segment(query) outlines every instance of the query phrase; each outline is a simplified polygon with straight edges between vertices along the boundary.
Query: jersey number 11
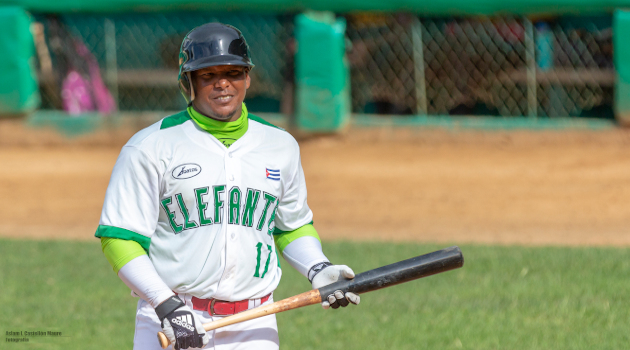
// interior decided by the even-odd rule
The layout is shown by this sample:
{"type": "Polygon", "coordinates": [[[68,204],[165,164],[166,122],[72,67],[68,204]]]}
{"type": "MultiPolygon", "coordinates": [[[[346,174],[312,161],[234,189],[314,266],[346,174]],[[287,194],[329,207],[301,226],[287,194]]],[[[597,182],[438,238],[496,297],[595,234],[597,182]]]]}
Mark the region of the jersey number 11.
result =
{"type": "Polygon", "coordinates": [[[269,245],[266,246],[269,251],[265,265],[262,275],[260,275],[261,256],[262,251],[263,243],[260,242],[256,244],[257,250],[257,259],[256,257],[257,264],[255,270],[254,277],[264,278],[265,274],[267,273],[270,261],[272,251],[272,247],[269,245]]]}

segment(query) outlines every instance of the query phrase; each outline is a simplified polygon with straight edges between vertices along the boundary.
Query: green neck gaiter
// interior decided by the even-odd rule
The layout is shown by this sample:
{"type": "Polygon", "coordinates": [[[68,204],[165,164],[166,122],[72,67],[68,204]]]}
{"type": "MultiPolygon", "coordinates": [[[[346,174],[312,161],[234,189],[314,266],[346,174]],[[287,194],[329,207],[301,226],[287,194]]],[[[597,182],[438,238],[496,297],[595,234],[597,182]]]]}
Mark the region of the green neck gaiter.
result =
{"type": "Polygon", "coordinates": [[[207,131],[225,145],[228,149],[232,144],[246,133],[248,126],[248,110],[243,102],[241,115],[238,120],[230,122],[224,122],[212,119],[198,112],[190,105],[187,109],[188,113],[200,128],[207,131]]]}

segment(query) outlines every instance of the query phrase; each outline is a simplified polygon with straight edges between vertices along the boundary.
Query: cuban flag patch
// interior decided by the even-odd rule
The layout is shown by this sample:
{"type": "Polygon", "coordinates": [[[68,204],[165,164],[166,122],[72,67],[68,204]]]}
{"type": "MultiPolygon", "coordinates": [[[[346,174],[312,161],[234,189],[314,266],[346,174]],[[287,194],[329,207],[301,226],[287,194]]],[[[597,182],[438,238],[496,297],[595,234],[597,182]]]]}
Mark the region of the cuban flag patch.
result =
{"type": "Polygon", "coordinates": [[[272,169],[266,168],[266,177],[271,180],[278,181],[280,180],[280,170],[278,169],[272,169]]]}

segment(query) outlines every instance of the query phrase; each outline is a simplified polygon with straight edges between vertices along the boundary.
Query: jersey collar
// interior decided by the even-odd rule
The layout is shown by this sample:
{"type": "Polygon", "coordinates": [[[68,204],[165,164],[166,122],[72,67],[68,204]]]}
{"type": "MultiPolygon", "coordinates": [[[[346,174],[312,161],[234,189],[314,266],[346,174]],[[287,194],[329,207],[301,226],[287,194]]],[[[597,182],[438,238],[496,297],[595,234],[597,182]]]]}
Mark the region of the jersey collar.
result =
{"type": "Polygon", "coordinates": [[[190,105],[186,110],[196,124],[202,129],[208,132],[222,143],[225,147],[229,148],[231,145],[245,134],[248,128],[248,110],[243,102],[241,116],[236,121],[228,122],[218,121],[201,114],[190,105]]]}

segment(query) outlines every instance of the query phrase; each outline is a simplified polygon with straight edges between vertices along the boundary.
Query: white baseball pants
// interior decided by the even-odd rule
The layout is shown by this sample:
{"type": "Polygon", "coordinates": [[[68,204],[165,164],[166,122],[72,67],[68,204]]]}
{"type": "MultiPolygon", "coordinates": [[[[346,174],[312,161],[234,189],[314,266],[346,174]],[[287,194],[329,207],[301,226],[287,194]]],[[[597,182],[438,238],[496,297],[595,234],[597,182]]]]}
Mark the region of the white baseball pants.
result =
{"type": "MultiPolygon", "coordinates": [[[[275,314],[264,317],[228,326],[209,332],[210,342],[202,349],[227,350],[248,350],[252,349],[267,350],[279,350],[279,340],[275,314]]],[[[152,306],[140,298],[137,307],[134,341],[134,350],[161,350],[157,337],[157,332],[163,330],[152,306]]],[[[226,316],[211,316],[205,311],[193,310],[204,324],[226,316]]],[[[192,309],[191,295],[179,294],[180,298],[192,309]]],[[[265,304],[273,303],[273,296],[265,304]]],[[[173,349],[171,344],[167,349],[173,349]]]]}

